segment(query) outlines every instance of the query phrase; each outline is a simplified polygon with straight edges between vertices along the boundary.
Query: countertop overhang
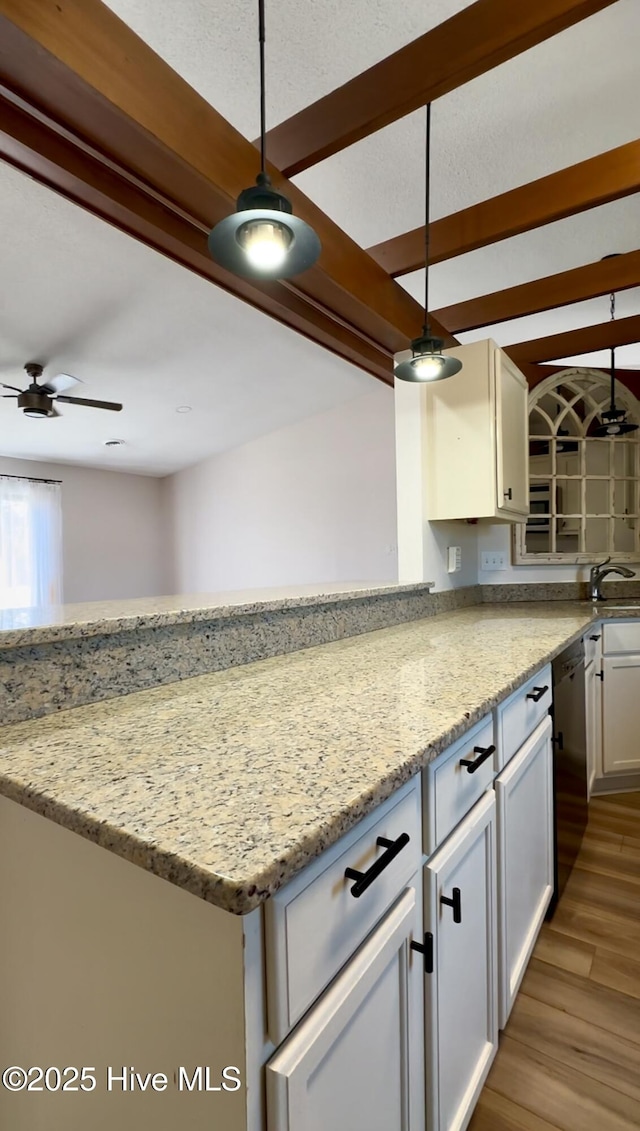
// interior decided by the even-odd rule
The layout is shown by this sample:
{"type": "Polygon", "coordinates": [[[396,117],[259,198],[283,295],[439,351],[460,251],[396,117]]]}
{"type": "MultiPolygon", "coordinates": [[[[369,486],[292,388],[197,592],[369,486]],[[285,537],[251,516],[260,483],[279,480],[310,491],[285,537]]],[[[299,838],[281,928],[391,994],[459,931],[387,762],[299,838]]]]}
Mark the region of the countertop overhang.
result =
{"type": "Polygon", "coordinates": [[[328,644],[0,728],[0,793],[230,913],[244,914],[252,910],[398,788],[603,615],[634,616],[633,610],[612,610],[574,601],[509,605],[479,605],[328,644]]]}

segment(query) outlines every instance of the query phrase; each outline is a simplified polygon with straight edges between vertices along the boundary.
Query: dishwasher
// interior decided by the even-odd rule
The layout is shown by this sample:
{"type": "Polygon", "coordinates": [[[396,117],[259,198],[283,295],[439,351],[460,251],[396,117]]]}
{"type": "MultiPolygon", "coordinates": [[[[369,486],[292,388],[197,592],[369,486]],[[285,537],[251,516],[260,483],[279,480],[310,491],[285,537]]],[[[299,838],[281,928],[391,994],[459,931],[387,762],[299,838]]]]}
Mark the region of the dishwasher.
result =
{"type": "Polygon", "coordinates": [[[580,640],[561,653],[552,663],[553,691],[553,759],[555,848],[554,853],[555,877],[554,892],[547,915],[550,919],[571,872],[581,845],[588,818],[588,783],[586,727],[585,664],[584,643],[580,640]]]}

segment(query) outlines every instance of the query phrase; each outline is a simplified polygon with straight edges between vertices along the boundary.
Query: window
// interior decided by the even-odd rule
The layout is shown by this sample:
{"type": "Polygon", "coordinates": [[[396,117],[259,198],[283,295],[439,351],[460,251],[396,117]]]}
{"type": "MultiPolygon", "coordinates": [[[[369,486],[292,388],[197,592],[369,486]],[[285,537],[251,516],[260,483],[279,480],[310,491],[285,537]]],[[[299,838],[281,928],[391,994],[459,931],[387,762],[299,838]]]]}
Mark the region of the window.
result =
{"type": "Polygon", "coordinates": [[[61,533],[61,501],[60,484],[55,482],[0,475],[0,609],[9,609],[53,605],[61,602],[62,556],[61,533]]]}
{"type": "MultiPolygon", "coordinates": [[[[610,396],[610,378],[598,370],[572,368],[548,378],[533,389],[529,397],[529,452],[530,518],[514,529],[514,562],[521,565],[529,562],[566,563],[593,562],[599,555],[610,555],[613,561],[640,561],[640,509],[639,488],[640,458],[640,431],[617,437],[598,438],[593,435],[601,412],[608,407],[610,396]]],[[[626,386],[616,383],[616,403],[627,410],[629,423],[640,423],[640,406],[626,386]]]]}

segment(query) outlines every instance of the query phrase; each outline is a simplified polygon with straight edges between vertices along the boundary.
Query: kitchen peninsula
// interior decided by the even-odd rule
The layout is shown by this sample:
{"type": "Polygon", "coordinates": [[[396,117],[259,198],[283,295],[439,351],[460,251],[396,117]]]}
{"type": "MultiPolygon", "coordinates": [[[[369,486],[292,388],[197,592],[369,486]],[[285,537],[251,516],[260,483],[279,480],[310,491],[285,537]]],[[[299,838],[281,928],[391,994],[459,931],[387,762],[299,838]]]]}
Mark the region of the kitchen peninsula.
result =
{"type": "MultiPolygon", "coordinates": [[[[307,1128],[271,1089],[268,1110],[282,1112],[265,1123],[263,1067],[299,1016],[293,1008],[296,972],[286,968],[288,1007],[281,1005],[282,961],[292,961],[296,911],[309,887],[289,903],[287,894],[310,873],[316,886],[326,864],[338,867],[345,849],[354,853],[357,866],[371,866],[371,850],[358,848],[363,833],[400,818],[413,827],[408,854],[397,856],[399,892],[421,863],[419,774],[517,692],[600,615],[581,602],[475,605],[429,616],[427,589],[388,587],[381,600],[422,601],[420,613],[402,605],[402,623],[249,663],[71,707],[4,726],[0,731],[0,888],[3,910],[0,1050],[5,1064],[97,1065],[98,1087],[87,1094],[0,1094],[0,1113],[13,1131],[49,1126],[54,1103],[68,1131],[151,1125],[162,1131],[187,1118],[193,1128],[254,1131],[307,1128]],[[168,1074],[166,1092],[104,1091],[105,1065],[168,1074]],[[179,1067],[209,1066],[219,1087],[223,1067],[237,1067],[243,1087],[211,1093],[178,1091],[179,1067]],[[281,916],[291,953],[283,960],[278,936],[281,916]]],[[[30,649],[63,646],[64,639],[107,639],[85,629],[49,625],[8,629],[5,662],[14,648],[25,666],[30,649]]],[[[409,887],[393,905],[399,923],[421,920],[421,890],[409,887]]],[[[384,614],[371,611],[380,593],[341,600],[358,602],[367,625],[384,614]]],[[[420,987],[423,967],[416,954],[401,976],[420,987]]],[[[352,900],[341,869],[341,899],[366,916],[367,899],[352,900]]],[[[332,948],[340,953],[339,929],[320,908],[316,925],[336,932],[332,948]]],[[[421,1127],[415,1094],[402,1100],[414,1114],[400,1127],[421,1127]]],[[[312,1013],[324,1007],[351,966],[339,972],[312,1013]]],[[[142,620],[126,630],[131,648],[149,626],[142,620]]],[[[303,622],[309,596],[285,609],[303,622]]],[[[192,610],[180,620],[196,633],[199,613],[192,610]]],[[[32,714],[39,713],[23,673],[22,683],[32,714]]],[[[269,604],[250,613],[260,618],[276,612],[269,604]]],[[[317,934],[306,942],[320,955],[322,938],[317,934]]],[[[353,960],[365,962],[368,939],[353,960]]],[[[384,827],[382,841],[398,839],[384,827]]],[[[421,1029],[421,1011],[410,1022],[421,1029]]]]}

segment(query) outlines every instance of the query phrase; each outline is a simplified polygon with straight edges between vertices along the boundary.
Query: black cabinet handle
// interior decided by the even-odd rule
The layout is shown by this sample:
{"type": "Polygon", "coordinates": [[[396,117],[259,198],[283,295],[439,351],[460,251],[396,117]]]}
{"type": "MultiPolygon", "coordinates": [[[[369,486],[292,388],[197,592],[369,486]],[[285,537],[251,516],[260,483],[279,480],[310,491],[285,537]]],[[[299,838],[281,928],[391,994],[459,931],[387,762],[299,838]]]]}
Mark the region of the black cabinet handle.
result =
{"type": "Polygon", "coordinates": [[[527,693],[526,698],[538,702],[542,697],[549,689],[548,685],[542,687],[534,687],[531,692],[527,693]]]}
{"type": "Polygon", "coordinates": [[[352,895],[356,898],[360,897],[364,892],[410,841],[409,834],[403,833],[394,841],[378,836],[376,843],[379,847],[384,847],[385,851],[364,873],[349,867],[345,869],[345,878],[357,881],[350,890],[352,895]]]}
{"type": "Polygon", "coordinates": [[[592,635],[588,638],[593,641],[598,641],[600,638],[600,634],[595,634],[597,635],[592,635]]]}
{"type": "Polygon", "coordinates": [[[420,953],[424,956],[424,970],[425,974],[429,973],[433,973],[433,934],[427,931],[424,935],[424,944],[412,941],[409,948],[420,953]]]}
{"type": "Polygon", "coordinates": [[[604,678],[603,672],[601,671],[595,673],[596,678],[599,678],[602,682],[604,678]]]}
{"type": "Polygon", "coordinates": [[[496,749],[495,745],[491,745],[485,748],[477,746],[474,747],[474,752],[481,756],[474,760],[468,759],[461,759],[458,765],[466,767],[469,774],[475,773],[480,766],[494,753],[496,749]]]}
{"type": "Polygon", "coordinates": [[[512,488],[508,488],[504,493],[504,497],[510,499],[508,500],[512,500],[512,488]]]}
{"type": "Polygon", "coordinates": [[[449,898],[442,895],[440,897],[440,902],[445,905],[453,907],[453,919],[454,923],[458,924],[462,922],[461,900],[461,890],[457,887],[452,888],[452,898],[449,898]]]}

